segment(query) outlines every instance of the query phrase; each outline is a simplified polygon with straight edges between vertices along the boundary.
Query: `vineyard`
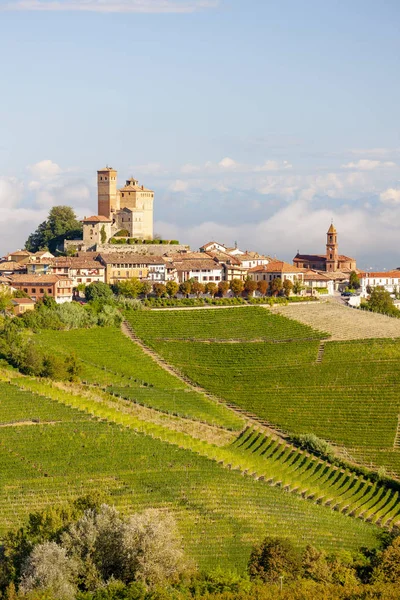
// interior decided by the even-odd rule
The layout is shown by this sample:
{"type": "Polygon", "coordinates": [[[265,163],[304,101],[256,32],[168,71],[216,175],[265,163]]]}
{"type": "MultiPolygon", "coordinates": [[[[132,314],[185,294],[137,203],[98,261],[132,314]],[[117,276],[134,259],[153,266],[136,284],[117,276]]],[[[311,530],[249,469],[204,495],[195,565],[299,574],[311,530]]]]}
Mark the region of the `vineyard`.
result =
{"type": "MultiPolygon", "coordinates": [[[[400,380],[400,340],[386,339],[345,341],[341,342],[324,341],[321,349],[320,342],[311,340],[309,332],[303,339],[294,339],[290,327],[298,327],[298,322],[284,319],[279,330],[277,325],[274,333],[275,341],[293,339],[285,343],[260,342],[224,343],[205,343],[200,339],[206,326],[198,315],[169,312],[169,314],[157,313],[154,317],[158,328],[160,318],[164,318],[166,328],[169,321],[169,341],[159,339],[151,326],[142,334],[147,343],[155,347],[160,354],[197,384],[211,391],[214,395],[249,411],[291,433],[312,433],[345,448],[346,456],[368,465],[383,467],[400,476],[400,453],[395,444],[400,406],[398,391],[400,380]],[[185,329],[185,317],[190,331],[190,342],[180,339],[185,329]],[[176,339],[172,341],[172,332],[176,332],[176,339]]],[[[137,331],[144,331],[141,323],[153,319],[153,313],[146,313],[144,318],[140,312],[133,323],[137,331]]],[[[276,316],[263,309],[267,320],[276,316]]],[[[222,319],[226,311],[219,310],[218,319],[222,319]]],[[[346,313],[354,314],[349,309],[341,308],[346,313]]],[[[202,319],[209,321],[206,313],[202,319]]],[[[230,316],[228,328],[232,327],[230,316]]]]}
{"type": "Polygon", "coordinates": [[[216,563],[225,568],[244,569],[252,545],[268,532],[288,536],[299,546],[310,542],[329,550],[340,548],[354,549],[362,545],[374,547],[377,543],[375,526],[330,510],[260,481],[224,467],[220,458],[246,457],[246,452],[240,448],[242,437],[225,449],[191,440],[188,436],[180,435],[138,421],[121,411],[108,409],[76,393],[61,392],[52,384],[9,374],[10,383],[1,382],[2,401],[0,405],[0,424],[14,424],[2,427],[0,439],[0,533],[21,523],[28,513],[50,504],[61,503],[93,490],[103,491],[112,503],[127,513],[150,506],[167,509],[175,515],[188,553],[202,569],[215,567],[216,563]],[[34,419],[34,425],[27,426],[27,417],[34,419]],[[200,452],[209,453],[210,457],[200,456],[200,452]]]}
{"type": "Polygon", "coordinates": [[[46,331],[38,334],[37,338],[43,346],[52,348],[55,352],[62,353],[75,352],[82,367],[81,379],[92,384],[101,385],[104,390],[134,402],[179,416],[203,421],[211,424],[238,430],[243,426],[242,420],[224,406],[217,403],[203,394],[194,391],[181,381],[158,366],[135,345],[130,342],[117,328],[100,328],[89,330],[76,330],[57,332],[46,331]]]}

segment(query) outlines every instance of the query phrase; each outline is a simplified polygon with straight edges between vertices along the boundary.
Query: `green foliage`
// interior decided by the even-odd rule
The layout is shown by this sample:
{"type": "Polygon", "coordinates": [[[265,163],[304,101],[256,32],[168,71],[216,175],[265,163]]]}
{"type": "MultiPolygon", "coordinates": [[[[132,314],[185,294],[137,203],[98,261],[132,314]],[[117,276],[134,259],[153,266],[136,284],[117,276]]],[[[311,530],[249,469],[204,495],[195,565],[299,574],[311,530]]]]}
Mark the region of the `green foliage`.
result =
{"type": "Polygon", "coordinates": [[[179,288],[179,284],[172,280],[168,280],[166,284],[166,291],[169,297],[171,298],[175,296],[178,292],[179,288]]]}
{"type": "Polygon", "coordinates": [[[143,285],[141,281],[137,278],[130,278],[132,279],[118,281],[114,286],[116,294],[130,298],[136,298],[142,293],[143,289],[143,285]]]}
{"type": "Polygon", "coordinates": [[[190,281],[183,281],[179,286],[179,292],[187,297],[188,297],[191,292],[192,288],[192,285],[190,281]]]}
{"type": "Polygon", "coordinates": [[[258,578],[266,582],[277,583],[281,577],[287,580],[295,579],[300,572],[300,557],[298,552],[288,539],[267,536],[260,545],[255,547],[251,554],[248,567],[250,577],[254,578],[258,578]]]}
{"type": "Polygon", "coordinates": [[[400,310],[395,307],[392,299],[389,292],[387,292],[384,288],[377,286],[372,290],[368,301],[362,304],[360,308],[374,312],[388,315],[393,317],[400,318],[400,310]]]}
{"type": "Polygon", "coordinates": [[[360,281],[358,276],[356,272],[354,271],[352,271],[350,275],[349,282],[350,287],[355,290],[359,289],[360,287],[360,281]]]}
{"type": "Polygon", "coordinates": [[[277,296],[275,295],[277,295],[281,292],[283,288],[283,284],[281,278],[277,277],[276,276],[269,284],[269,288],[271,295],[277,296]]]}
{"type": "Polygon", "coordinates": [[[125,229],[122,229],[113,235],[116,237],[129,237],[129,231],[125,229]]]}
{"type": "Polygon", "coordinates": [[[292,438],[300,447],[318,455],[331,461],[335,461],[336,457],[333,447],[327,442],[319,438],[314,434],[304,434],[292,438]]]}
{"type": "Polygon", "coordinates": [[[50,209],[48,218],[38,226],[37,230],[28,237],[25,248],[31,252],[36,252],[48,248],[53,254],[65,239],[74,239],[82,237],[82,223],[78,221],[74,212],[69,206],[56,206],[50,209]]]}
{"type": "Polygon", "coordinates": [[[299,278],[294,278],[293,286],[293,290],[292,290],[295,295],[300,294],[303,289],[304,291],[304,284],[303,284],[301,279],[299,278]]]}
{"type": "Polygon", "coordinates": [[[102,244],[105,244],[107,241],[107,233],[106,233],[104,224],[103,224],[100,231],[100,239],[102,244]]]}
{"type": "Polygon", "coordinates": [[[293,289],[293,283],[289,279],[285,279],[283,282],[283,290],[285,297],[289,297],[293,289]]]}
{"type": "Polygon", "coordinates": [[[109,285],[102,282],[98,281],[91,283],[85,287],[85,297],[87,301],[97,301],[108,302],[113,300],[113,294],[111,289],[109,285]]]}
{"type": "Polygon", "coordinates": [[[372,573],[372,582],[383,582],[387,583],[400,584],[400,536],[394,539],[390,546],[389,546],[381,553],[376,561],[375,567],[372,573]]]}
{"type": "Polygon", "coordinates": [[[158,282],[157,282],[153,284],[153,288],[155,295],[156,293],[157,298],[161,298],[163,296],[167,293],[166,285],[162,283],[158,282]]]}
{"type": "Polygon", "coordinates": [[[234,279],[230,282],[229,287],[235,296],[239,296],[243,291],[245,286],[243,281],[239,279],[234,279]]]}
{"type": "Polygon", "coordinates": [[[214,298],[218,290],[217,284],[214,282],[207,282],[205,286],[205,293],[209,294],[210,296],[214,298]]]}
{"type": "Polygon", "coordinates": [[[0,285],[0,312],[5,313],[6,311],[11,309],[12,305],[12,298],[13,296],[9,288],[3,287],[5,286],[0,285]]]}

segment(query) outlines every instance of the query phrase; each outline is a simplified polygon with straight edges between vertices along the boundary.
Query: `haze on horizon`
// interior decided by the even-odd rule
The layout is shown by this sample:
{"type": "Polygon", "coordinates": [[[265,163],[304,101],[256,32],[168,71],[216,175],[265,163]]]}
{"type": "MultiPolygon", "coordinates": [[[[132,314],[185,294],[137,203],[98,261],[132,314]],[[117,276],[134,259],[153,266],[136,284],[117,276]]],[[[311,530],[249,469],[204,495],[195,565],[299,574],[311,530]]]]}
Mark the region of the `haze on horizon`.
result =
{"type": "Polygon", "coordinates": [[[332,218],[339,233],[339,251],[356,258],[361,268],[388,269],[400,266],[399,232],[400,228],[399,37],[400,4],[396,0],[323,3],[316,0],[251,0],[0,0],[0,41],[3,87],[0,103],[2,119],[0,142],[0,255],[22,246],[28,234],[45,218],[51,205],[68,204],[82,217],[96,212],[96,170],[108,163],[117,169],[120,183],[132,175],[155,191],[155,230],[166,238],[172,237],[196,247],[212,239],[275,255],[290,262],[296,252],[324,252],[325,234],[332,218]]]}

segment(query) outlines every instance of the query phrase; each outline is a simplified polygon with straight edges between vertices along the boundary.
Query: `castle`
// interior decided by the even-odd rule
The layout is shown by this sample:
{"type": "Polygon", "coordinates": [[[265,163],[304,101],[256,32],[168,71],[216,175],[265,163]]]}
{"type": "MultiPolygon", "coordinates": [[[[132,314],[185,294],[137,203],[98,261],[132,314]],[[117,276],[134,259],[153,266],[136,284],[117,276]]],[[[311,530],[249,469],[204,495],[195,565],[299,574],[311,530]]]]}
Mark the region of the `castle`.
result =
{"type": "Polygon", "coordinates": [[[117,187],[117,170],[107,166],[97,172],[98,204],[98,210],[97,215],[83,219],[83,240],[88,247],[107,241],[118,232],[123,230],[128,232],[127,237],[143,240],[153,240],[153,213],[154,191],[144,187],[133,177],[127,180],[125,186],[119,189],[117,187]]]}
{"type": "Polygon", "coordinates": [[[303,268],[310,269],[332,273],[349,273],[356,270],[356,260],[347,256],[338,254],[337,230],[332,223],[327,232],[326,255],[305,255],[297,253],[293,260],[293,265],[299,268],[303,268]]]}

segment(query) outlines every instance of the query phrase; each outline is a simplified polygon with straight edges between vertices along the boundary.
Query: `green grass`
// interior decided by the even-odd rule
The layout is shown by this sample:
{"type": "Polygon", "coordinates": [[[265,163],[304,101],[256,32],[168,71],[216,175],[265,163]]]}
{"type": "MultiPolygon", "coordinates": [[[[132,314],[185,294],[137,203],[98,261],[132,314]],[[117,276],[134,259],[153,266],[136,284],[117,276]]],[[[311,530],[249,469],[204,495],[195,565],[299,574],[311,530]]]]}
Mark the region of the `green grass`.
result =
{"type": "Polygon", "coordinates": [[[184,311],[180,310],[163,312],[164,311],[131,311],[126,313],[126,317],[138,335],[149,342],[156,342],[160,340],[202,340],[274,340],[279,341],[291,339],[319,339],[328,335],[317,331],[308,326],[273,313],[261,307],[237,307],[231,308],[184,311]]]}
{"type": "MultiPolygon", "coordinates": [[[[197,383],[217,396],[248,410],[291,433],[311,433],[345,447],[353,458],[368,465],[383,466],[400,476],[400,451],[393,449],[400,409],[400,340],[383,339],[340,342],[326,342],[322,363],[316,363],[319,342],[303,338],[280,344],[267,342],[241,343],[204,343],[195,339],[202,336],[201,319],[204,318],[204,330],[208,327],[209,319],[207,311],[193,313],[172,311],[168,313],[140,314],[133,328],[168,361],[197,383]],[[176,338],[184,334],[187,319],[187,340],[168,341],[159,339],[140,324],[141,319],[157,323],[161,316],[164,320],[163,328],[178,332],[176,338]]],[[[287,322],[276,335],[284,339],[291,326],[297,327],[297,322],[281,317],[282,322],[287,322]]],[[[232,321],[228,311],[220,310],[217,318],[223,330],[224,314],[227,320],[227,332],[232,330],[232,321]]]]}
{"type": "Polygon", "coordinates": [[[90,330],[46,331],[36,335],[37,342],[57,353],[69,353],[73,350],[81,361],[82,369],[81,379],[91,383],[101,384],[109,391],[143,405],[183,417],[194,419],[234,430],[240,430],[243,426],[243,422],[239,417],[222,405],[193,390],[175,376],[167,372],[159,366],[117,328],[95,328],[90,330]]]}
{"type": "MultiPolygon", "coordinates": [[[[215,567],[244,569],[252,546],[267,533],[288,536],[299,546],[309,543],[331,550],[340,548],[355,549],[362,545],[377,546],[376,527],[347,517],[224,468],[214,461],[190,451],[113,423],[87,418],[88,414],[32,393],[32,403],[40,402],[47,409],[43,416],[54,424],[5,427],[0,432],[0,534],[22,523],[30,511],[37,510],[49,504],[62,503],[94,489],[104,491],[118,508],[129,514],[151,506],[170,510],[177,519],[187,553],[203,568],[215,567]]],[[[22,398],[29,404],[29,392],[21,392],[16,388],[10,396],[16,404],[22,398]]],[[[60,394],[60,403],[67,399],[60,394]]],[[[2,384],[3,391],[10,384],[2,384]]]]}

